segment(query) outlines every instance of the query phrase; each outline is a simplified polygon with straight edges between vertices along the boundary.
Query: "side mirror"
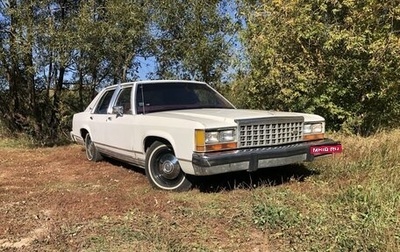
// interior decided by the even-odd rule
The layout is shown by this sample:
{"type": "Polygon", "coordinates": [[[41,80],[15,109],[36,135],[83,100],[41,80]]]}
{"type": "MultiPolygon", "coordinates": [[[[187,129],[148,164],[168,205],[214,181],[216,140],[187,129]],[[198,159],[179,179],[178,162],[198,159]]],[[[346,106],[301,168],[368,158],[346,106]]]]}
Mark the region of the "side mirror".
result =
{"type": "Polygon", "coordinates": [[[123,115],[123,106],[113,106],[112,109],[112,113],[117,115],[115,116],[117,117],[122,117],[123,115]]]}

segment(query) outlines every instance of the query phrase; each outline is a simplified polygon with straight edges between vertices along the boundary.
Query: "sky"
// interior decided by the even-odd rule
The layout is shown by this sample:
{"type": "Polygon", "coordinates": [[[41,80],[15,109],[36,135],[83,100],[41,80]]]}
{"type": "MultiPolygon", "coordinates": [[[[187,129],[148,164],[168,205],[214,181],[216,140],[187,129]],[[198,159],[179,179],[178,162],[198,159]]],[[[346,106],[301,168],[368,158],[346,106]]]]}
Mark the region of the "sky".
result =
{"type": "Polygon", "coordinates": [[[140,68],[139,66],[138,71],[139,80],[145,80],[149,79],[148,76],[148,74],[155,71],[155,64],[156,66],[155,60],[153,57],[147,58],[146,59],[143,57],[138,57],[138,60],[140,64],[140,68]]]}

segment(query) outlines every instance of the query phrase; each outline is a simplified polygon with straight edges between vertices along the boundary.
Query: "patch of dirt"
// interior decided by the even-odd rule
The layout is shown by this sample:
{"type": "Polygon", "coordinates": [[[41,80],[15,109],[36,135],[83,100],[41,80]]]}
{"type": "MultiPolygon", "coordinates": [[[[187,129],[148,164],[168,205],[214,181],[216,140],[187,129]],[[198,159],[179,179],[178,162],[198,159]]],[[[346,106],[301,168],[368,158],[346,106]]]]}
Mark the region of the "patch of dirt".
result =
{"type": "MultiPolygon", "coordinates": [[[[78,145],[50,148],[28,149],[0,148],[0,251],[41,251],[44,244],[49,251],[82,251],[90,238],[106,227],[98,227],[103,219],[107,225],[107,220],[122,218],[128,213],[137,211],[150,219],[158,215],[165,223],[172,223],[170,229],[178,228],[180,222],[189,233],[181,234],[188,244],[199,242],[191,238],[190,232],[197,232],[198,237],[204,236],[201,231],[191,224],[192,220],[187,218],[186,208],[195,205],[197,201],[175,202],[170,200],[174,194],[152,189],[142,169],[124,165],[110,160],[95,163],[86,160],[84,149],[78,145]],[[177,219],[176,213],[180,213],[180,219],[177,219]]],[[[235,225],[226,222],[226,215],[223,219],[208,223],[213,217],[197,221],[197,225],[203,226],[213,235],[203,240],[221,248],[232,246],[239,247],[226,231],[228,225],[233,225],[236,242],[245,243],[244,251],[268,251],[269,243],[265,233],[257,229],[241,230],[239,221],[235,225]]],[[[241,198],[231,201],[234,194],[246,199],[251,189],[259,184],[261,180],[244,173],[240,176],[224,174],[224,175],[200,179],[196,186],[197,190],[188,193],[201,199],[201,194],[220,192],[226,195],[227,202],[241,202],[241,198]],[[236,188],[242,188],[247,186],[249,190],[232,194],[227,193],[236,188]]],[[[300,166],[299,175],[289,170],[287,177],[282,177],[282,169],[280,169],[280,176],[276,177],[260,173],[266,183],[277,184],[288,182],[295,177],[299,180],[308,175],[309,171],[302,171],[300,166]]],[[[132,227],[132,230],[147,230],[143,227],[132,227]]],[[[243,213],[239,213],[240,218],[248,218],[243,213]]]]}
{"type": "Polygon", "coordinates": [[[84,151],[80,145],[39,149],[0,149],[0,250],[7,248],[20,248],[28,246],[35,240],[49,238],[52,231],[67,223],[75,223],[113,214],[121,214],[127,211],[135,204],[139,204],[137,194],[130,192],[136,188],[139,192],[150,188],[143,172],[119,167],[109,162],[94,163],[85,160],[84,151]]]}

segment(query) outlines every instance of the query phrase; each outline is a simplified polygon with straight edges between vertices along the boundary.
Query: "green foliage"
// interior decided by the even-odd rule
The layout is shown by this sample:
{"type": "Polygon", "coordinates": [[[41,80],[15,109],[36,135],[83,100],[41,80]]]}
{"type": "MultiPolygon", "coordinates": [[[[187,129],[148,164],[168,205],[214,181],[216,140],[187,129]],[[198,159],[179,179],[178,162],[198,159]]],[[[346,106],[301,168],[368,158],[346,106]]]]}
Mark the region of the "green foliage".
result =
{"type": "Polygon", "coordinates": [[[41,144],[50,144],[67,135],[72,113],[83,109],[99,88],[112,83],[138,79],[137,73],[142,57],[155,59],[155,72],[150,74],[148,78],[175,78],[203,80],[217,87],[240,107],[311,112],[324,116],[330,129],[367,134],[388,127],[396,127],[400,121],[400,45],[400,10],[398,1],[382,2],[375,0],[361,2],[352,0],[296,1],[289,0],[259,1],[179,1],[163,0],[146,3],[138,0],[110,1],[55,1],[51,0],[23,2],[12,0],[0,4],[0,119],[11,132],[24,133],[41,144]],[[237,46],[236,33],[242,20],[241,46],[237,46]],[[237,76],[231,87],[221,85],[231,75],[237,76]],[[236,54],[236,69],[231,69],[236,54]]]}
{"type": "Polygon", "coordinates": [[[276,229],[278,228],[282,229],[286,229],[294,225],[296,225],[299,221],[299,212],[295,211],[288,206],[283,206],[267,205],[267,203],[262,203],[255,206],[253,212],[253,220],[255,224],[261,227],[267,226],[270,229],[276,229]]]}
{"type": "Polygon", "coordinates": [[[21,1],[11,0],[0,4],[0,70],[0,119],[11,132],[26,134],[40,145],[51,145],[67,138],[72,114],[83,109],[99,88],[112,84],[137,79],[138,68],[142,58],[155,58],[156,72],[150,74],[149,78],[176,78],[204,80],[213,84],[221,83],[229,64],[232,44],[232,35],[235,31],[236,27],[229,12],[227,1],[155,1],[147,3],[139,0],[83,1],[68,0],[64,1],[45,0],[21,1]]]}
{"type": "Polygon", "coordinates": [[[229,7],[226,1],[213,0],[201,1],[189,1],[163,0],[161,1],[153,1],[152,20],[151,24],[153,36],[152,48],[157,64],[157,69],[156,76],[164,78],[196,79],[213,84],[219,83],[228,69],[232,52],[233,41],[226,39],[232,37],[237,29],[237,25],[234,21],[229,12],[229,7]]]}
{"type": "Polygon", "coordinates": [[[255,108],[313,112],[324,115],[333,129],[343,129],[367,134],[383,127],[398,125],[400,112],[399,81],[400,54],[399,49],[400,11],[398,1],[391,2],[371,1],[298,1],[284,0],[282,1],[248,1],[241,7],[248,27],[242,33],[242,41],[247,52],[249,67],[245,72],[238,75],[238,82],[234,88],[236,98],[242,106],[255,108]]]}
{"type": "Polygon", "coordinates": [[[78,67],[89,80],[93,81],[94,86],[105,79],[114,83],[121,82],[136,78],[136,69],[139,64],[135,58],[143,52],[146,41],[148,22],[148,9],[140,3],[142,1],[110,1],[100,2],[92,0],[81,2],[78,15],[72,20],[73,24],[73,29],[77,31],[75,34],[74,48],[79,49],[79,55],[76,56],[78,67]]]}

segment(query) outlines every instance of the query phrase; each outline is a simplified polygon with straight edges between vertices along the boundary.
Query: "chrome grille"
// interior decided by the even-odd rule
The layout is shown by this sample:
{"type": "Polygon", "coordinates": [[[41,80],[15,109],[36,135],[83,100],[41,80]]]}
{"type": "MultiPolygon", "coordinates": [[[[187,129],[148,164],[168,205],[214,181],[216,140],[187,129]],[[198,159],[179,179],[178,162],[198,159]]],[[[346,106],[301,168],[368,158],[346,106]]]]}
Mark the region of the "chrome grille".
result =
{"type": "Polygon", "coordinates": [[[284,118],[266,118],[254,120],[244,120],[238,121],[239,126],[239,147],[253,147],[270,146],[293,143],[301,141],[303,137],[303,127],[304,121],[303,117],[286,117],[284,118]]]}

